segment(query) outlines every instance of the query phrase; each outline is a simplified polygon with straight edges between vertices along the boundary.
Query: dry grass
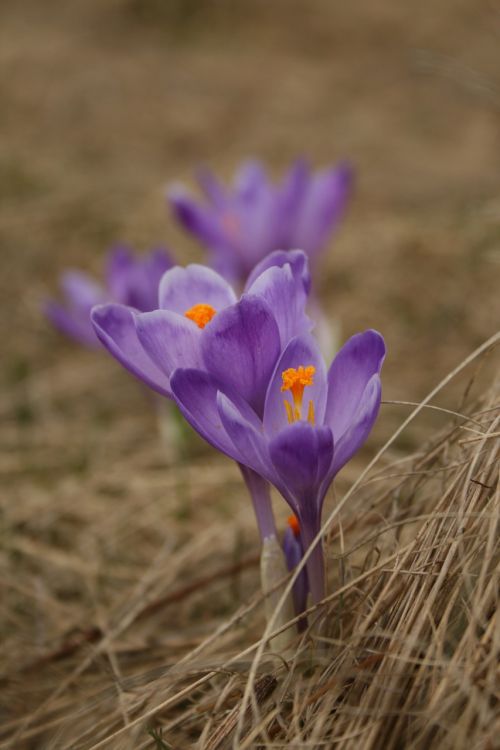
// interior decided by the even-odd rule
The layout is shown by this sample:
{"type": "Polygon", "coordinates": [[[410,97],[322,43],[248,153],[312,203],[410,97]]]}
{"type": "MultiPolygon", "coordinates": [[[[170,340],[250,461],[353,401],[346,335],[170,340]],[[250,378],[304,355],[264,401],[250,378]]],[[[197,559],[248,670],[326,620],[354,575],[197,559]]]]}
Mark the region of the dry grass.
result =
{"type": "MultiPolygon", "coordinates": [[[[224,504],[212,503],[215,497],[241,491],[231,466],[198,458],[168,470],[143,457],[139,460],[132,504],[117,472],[94,472],[82,498],[82,487],[66,487],[66,501],[53,503],[51,519],[36,511],[47,499],[30,494],[23,505],[12,506],[5,517],[2,577],[7,594],[3,628],[8,634],[2,665],[2,748],[201,748],[250,747],[429,748],[494,748],[498,739],[498,662],[500,654],[498,553],[500,412],[498,383],[476,398],[471,380],[456,416],[415,454],[394,453],[391,461],[377,459],[368,476],[360,475],[346,502],[337,500],[327,540],[330,597],[310,615],[310,628],[285,655],[274,654],[259,640],[264,628],[251,517],[245,504],[239,502],[230,524],[224,517],[224,504]],[[168,519],[158,495],[168,495],[168,519]],[[170,545],[170,527],[176,526],[176,545],[170,545]],[[200,507],[188,525],[182,516],[200,507]],[[201,505],[212,497],[204,522],[201,505]],[[72,546],[72,529],[78,528],[78,545],[72,546]]],[[[485,365],[494,370],[494,354],[485,365]]]]}

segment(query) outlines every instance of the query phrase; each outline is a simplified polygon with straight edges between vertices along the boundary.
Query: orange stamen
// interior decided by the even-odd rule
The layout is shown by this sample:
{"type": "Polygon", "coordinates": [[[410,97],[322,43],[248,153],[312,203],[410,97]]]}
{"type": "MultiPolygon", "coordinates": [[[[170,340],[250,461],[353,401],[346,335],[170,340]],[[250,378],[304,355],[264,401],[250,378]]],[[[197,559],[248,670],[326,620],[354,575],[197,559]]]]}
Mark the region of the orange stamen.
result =
{"type": "MultiPolygon", "coordinates": [[[[289,368],[282,372],[282,378],[283,384],[281,388],[281,392],[290,390],[293,398],[294,405],[293,410],[288,402],[284,401],[289,423],[293,422],[301,419],[302,411],[302,404],[304,388],[313,384],[313,377],[315,373],[315,367],[311,365],[309,366],[300,366],[297,368],[289,368]]],[[[308,413],[308,420],[314,425],[314,407],[310,401],[308,413]]]]}
{"type": "Polygon", "coordinates": [[[288,517],[287,522],[289,526],[292,530],[297,539],[300,535],[300,526],[299,521],[296,515],[293,514],[288,517]]]}
{"type": "Polygon", "coordinates": [[[195,305],[185,312],[184,316],[193,321],[199,328],[203,329],[212,319],[216,313],[216,311],[211,305],[202,303],[195,305]]]}
{"type": "Polygon", "coordinates": [[[292,405],[287,401],[283,401],[287,415],[288,421],[289,423],[293,423],[295,421],[294,417],[294,413],[292,405]]]}
{"type": "Polygon", "coordinates": [[[307,420],[310,424],[314,425],[315,423],[315,417],[314,404],[312,400],[309,401],[308,409],[308,413],[307,420]]]}

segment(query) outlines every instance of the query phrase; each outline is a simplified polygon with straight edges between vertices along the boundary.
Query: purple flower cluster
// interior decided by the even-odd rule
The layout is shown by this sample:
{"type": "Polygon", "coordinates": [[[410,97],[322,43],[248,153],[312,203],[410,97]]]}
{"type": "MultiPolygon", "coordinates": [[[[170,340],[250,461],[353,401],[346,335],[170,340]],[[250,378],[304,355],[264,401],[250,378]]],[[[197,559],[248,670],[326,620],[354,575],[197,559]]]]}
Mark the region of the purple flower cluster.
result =
{"type": "Polygon", "coordinates": [[[212,255],[211,265],[229,280],[242,284],[258,262],[275,249],[286,250],[300,248],[314,261],[343,216],[352,183],[352,170],[346,163],[313,174],[305,160],[299,160],[292,166],[280,185],[272,184],[260,163],[248,162],[237,172],[233,188],[228,189],[218,181],[214,175],[204,169],[197,177],[205,199],[203,203],[192,199],[182,186],[174,185],[169,192],[169,200],[175,216],[186,229],[197,237],[212,255]]]}
{"type": "Polygon", "coordinates": [[[308,562],[296,581],[293,594],[297,613],[304,611],[309,593],[315,603],[326,593],[322,544],[313,542],[320,529],[324,498],[337,473],[364,443],[377,416],[381,398],[380,373],[385,354],[384,339],[372,329],[351,337],[327,367],[311,332],[314,326],[306,311],[311,288],[310,264],[325,244],[344,211],[352,177],[350,168],[343,165],[312,174],[305,161],[296,161],[279,186],[270,182],[261,165],[249,162],[238,172],[233,190],[227,189],[207,170],[198,175],[206,200],[199,204],[178,188],[169,191],[174,214],[210,251],[212,268],[201,265],[175,266],[163,249],[137,259],[126,247],[115,248],[108,257],[104,286],[79,271],[67,271],[62,278],[63,303],[49,302],[45,311],[55,326],[85,345],[96,346],[100,342],[126,369],[159,394],[175,402],[187,421],[207,442],[237,462],[252,498],[262,541],[278,539],[270,497],[270,484],[277,489],[292,510],[289,526],[282,541],[288,569],[293,570],[309,548],[308,562]],[[235,282],[242,291],[239,297],[230,282],[235,282]]]}
{"type": "MultiPolygon", "coordinates": [[[[262,479],[276,487],[299,520],[301,550],[307,549],[320,529],[323,500],[334,477],[365,441],[376,418],[381,399],[380,371],[386,350],[381,335],[370,330],[350,338],[327,369],[311,331],[311,322],[305,312],[308,285],[307,258],[300,250],[287,253],[288,263],[279,252],[274,258],[280,265],[270,265],[269,258],[257,269],[239,301],[230,285],[219,274],[202,266],[176,267],[166,272],[160,283],[159,310],[141,313],[122,305],[110,304],[94,308],[92,318],[98,338],[125,367],[157,391],[174,399],[185,418],[204,439],[243,466],[243,473],[252,494],[262,538],[276,534],[268,496],[262,485],[262,479]]],[[[321,545],[316,546],[307,563],[307,586],[316,602],[324,596],[324,565],[321,545]]]]}
{"type": "Polygon", "coordinates": [[[156,249],[141,257],[136,257],[128,247],[120,245],[110,251],[107,258],[104,276],[104,284],[100,284],[87,274],[78,270],[68,270],[62,274],[60,284],[64,302],[49,300],[45,306],[45,313],[54,326],[67,335],[87,347],[94,348],[99,346],[90,318],[91,309],[95,306],[112,300],[142,311],[154,310],[157,306],[158,288],[161,277],[174,264],[165,249],[156,249]]]}

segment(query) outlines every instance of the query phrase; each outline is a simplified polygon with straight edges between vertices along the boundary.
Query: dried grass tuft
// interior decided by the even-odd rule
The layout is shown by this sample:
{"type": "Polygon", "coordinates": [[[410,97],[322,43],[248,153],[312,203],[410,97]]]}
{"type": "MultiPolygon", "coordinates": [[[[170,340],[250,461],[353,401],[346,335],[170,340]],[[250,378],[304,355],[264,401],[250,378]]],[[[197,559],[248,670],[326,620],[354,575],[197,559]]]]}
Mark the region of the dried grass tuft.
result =
{"type": "MultiPolygon", "coordinates": [[[[6,605],[3,623],[7,648],[2,659],[2,712],[0,747],[87,750],[101,748],[200,748],[214,750],[232,747],[385,749],[483,749],[498,747],[499,579],[498,570],[500,389],[498,382],[473,401],[469,389],[454,416],[443,412],[444,429],[438,429],[417,453],[408,456],[400,449],[376,464],[328,529],[327,549],[330,597],[310,614],[308,631],[296,640],[289,654],[279,655],[264,648],[256,663],[254,659],[264,627],[251,514],[246,503],[235,502],[230,508],[219,498],[240,493],[237,475],[230,464],[200,457],[169,471],[145,454],[134,455],[125,485],[118,469],[95,460],[92,472],[82,480],[87,499],[71,474],[52,500],[50,520],[45,515],[50,489],[33,483],[23,502],[6,511],[2,571],[6,605]]],[[[117,454],[123,454],[133,429],[123,437],[117,454]]]]}

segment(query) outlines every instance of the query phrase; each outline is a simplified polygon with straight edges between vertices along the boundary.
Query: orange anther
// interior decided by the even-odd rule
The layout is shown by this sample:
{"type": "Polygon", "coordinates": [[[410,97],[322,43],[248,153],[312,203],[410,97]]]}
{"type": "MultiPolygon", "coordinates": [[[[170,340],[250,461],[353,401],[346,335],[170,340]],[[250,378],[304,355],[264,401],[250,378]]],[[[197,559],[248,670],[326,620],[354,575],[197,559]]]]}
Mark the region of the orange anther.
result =
{"type": "MultiPolygon", "coordinates": [[[[300,366],[297,368],[288,368],[282,372],[282,383],[281,391],[285,391],[290,390],[293,398],[294,406],[292,413],[285,403],[289,423],[301,419],[302,402],[304,387],[313,385],[313,377],[315,372],[315,368],[312,364],[308,366],[300,366]]],[[[314,410],[312,412],[312,423],[314,423],[314,410]]]]}
{"type": "Polygon", "coordinates": [[[315,367],[311,365],[306,367],[300,366],[297,368],[289,368],[282,373],[283,384],[281,389],[282,391],[291,390],[294,396],[296,391],[303,393],[304,386],[313,385],[313,378],[315,371],[315,367]]]}
{"type": "Polygon", "coordinates": [[[209,304],[200,303],[195,305],[185,312],[184,316],[193,321],[199,328],[203,329],[212,319],[216,313],[216,310],[209,304]]]}

